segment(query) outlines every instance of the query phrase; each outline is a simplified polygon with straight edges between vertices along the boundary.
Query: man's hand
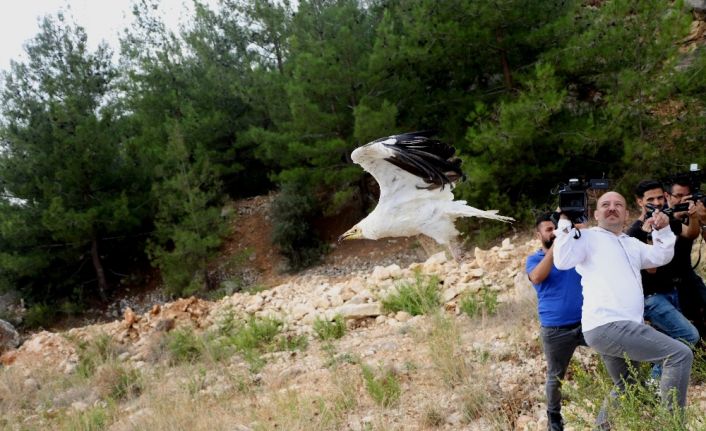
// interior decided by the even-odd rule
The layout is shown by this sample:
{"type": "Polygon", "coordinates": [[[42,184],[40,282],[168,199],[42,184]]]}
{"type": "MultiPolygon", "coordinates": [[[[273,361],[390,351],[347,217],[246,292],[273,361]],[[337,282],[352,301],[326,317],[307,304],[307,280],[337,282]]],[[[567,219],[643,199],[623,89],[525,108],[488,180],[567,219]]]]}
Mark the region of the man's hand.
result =
{"type": "Polygon", "coordinates": [[[646,220],[644,224],[651,225],[655,230],[659,230],[669,225],[669,219],[667,215],[666,215],[658,209],[655,209],[653,216],[646,220]]]}

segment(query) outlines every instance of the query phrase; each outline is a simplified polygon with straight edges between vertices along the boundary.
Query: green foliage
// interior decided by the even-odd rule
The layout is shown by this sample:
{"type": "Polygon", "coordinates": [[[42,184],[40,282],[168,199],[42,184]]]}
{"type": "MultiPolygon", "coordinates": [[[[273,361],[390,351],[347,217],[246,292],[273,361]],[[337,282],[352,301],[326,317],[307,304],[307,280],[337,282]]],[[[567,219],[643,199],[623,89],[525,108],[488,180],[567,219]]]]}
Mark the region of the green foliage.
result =
{"type": "Polygon", "coordinates": [[[344,336],[346,331],[346,325],[343,317],[339,314],[337,314],[332,321],[320,318],[316,318],[313,324],[313,328],[316,335],[320,340],[325,341],[334,339],[338,339],[344,336]]]}
{"type": "Polygon", "coordinates": [[[698,346],[694,348],[694,359],[692,367],[691,376],[693,382],[697,384],[703,384],[706,380],[706,349],[702,346],[698,346]]]}
{"type": "Polygon", "coordinates": [[[40,23],[40,32],[26,45],[27,62],[13,62],[10,71],[4,72],[0,97],[1,114],[0,135],[3,145],[0,161],[3,196],[0,212],[4,221],[0,232],[2,279],[35,300],[72,295],[85,284],[105,298],[109,287],[104,265],[121,265],[124,253],[140,256],[139,243],[124,240],[139,229],[148,215],[145,204],[149,188],[144,173],[139,170],[135,152],[125,142],[125,123],[118,113],[113,91],[118,72],[111,60],[112,52],[102,44],[94,52],[89,51],[85,29],[66,21],[60,13],[55,17],[45,17],[40,23]]]}
{"type": "Polygon", "coordinates": [[[175,363],[192,362],[202,357],[204,350],[204,346],[202,340],[196,335],[192,329],[186,328],[181,328],[173,331],[169,332],[166,340],[166,344],[170,357],[171,361],[175,363]]]}
{"type": "Polygon", "coordinates": [[[111,337],[106,334],[101,334],[89,340],[78,342],[78,364],[76,372],[80,375],[87,378],[92,376],[98,367],[117,357],[117,346],[111,337]]]}
{"type": "Polygon", "coordinates": [[[109,416],[105,409],[99,406],[90,408],[71,417],[62,428],[67,431],[99,431],[104,430],[109,423],[109,416]]]}
{"type": "Polygon", "coordinates": [[[393,312],[404,311],[414,316],[429,313],[435,310],[440,305],[439,280],[436,276],[423,276],[418,274],[412,283],[407,282],[399,283],[396,287],[396,292],[382,299],[382,305],[384,310],[388,312],[393,312]]]}
{"type": "Polygon", "coordinates": [[[158,207],[155,224],[156,228],[154,235],[156,241],[150,242],[148,250],[153,261],[159,267],[167,291],[176,296],[187,296],[205,288],[210,285],[208,270],[209,259],[215,255],[226,232],[226,220],[220,214],[213,172],[207,159],[203,158],[203,152],[189,153],[179,127],[175,126],[169,145],[169,156],[164,159],[160,167],[164,174],[155,185],[153,191],[158,207]]]}
{"type": "Polygon", "coordinates": [[[299,269],[310,265],[318,261],[325,248],[310,222],[317,213],[317,207],[316,200],[304,190],[297,187],[292,183],[286,183],[273,203],[272,214],[273,229],[272,234],[272,242],[288,260],[291,269],[299,269]]]}
{"type": "Polygon", "coordinates": [[[252,371],[256,372],[264,366],[266,362],[264,354],[277,351],[298,350],[305,350],[308,345],[308,338],[304,335],[297,335],[282,333],[283,323],[276,319],[266,317],[262,318],[249,316],[245,319],[239,319],[233,312],[228,312],[220,320],[215,331],[204,334],[203,341],[205,349],[213,360],[225,359],[235,353],[239,353],[249,364],[252,371]]]}
{"type": "MultiPolygon", "coordinates": [[[[624,390],[608,404],[608,416],[613,429],[675,430],[680,431],[695,428],[701,415],[696,409],[690,408],[683,410],[676,408],[672,410],[662,401],[654,386],[644,384],[652,364],[644,363],[637,368],[631,366],[629,378],[624,390]]],[[[572,361],[571,368],[572,381],[564,384],[562,390],[576,407],[567,417],[579,427],[593,428],[595,418],[602,404],[601,400],[607,397],[613,386],[602,363],[595,369],[585,370],[572,361]]]]}
{"type": "Polygon", "coordinates": [[[462,298],[459,304],[460,310],[472,318],[480,314],[484,315],[494,315],[497,310],[498,301],[497,296],[497,292],[489,289],[483,289],[478,292],[466,295],[462,298]]]}
{"type": "Polygon", "coordinates": [[[27,309],[23,319],[23,325],[28,328],[34,328],[45,327],[52,323],[56,315],[56,310],[55,308],[43,303],[37,303],[39,304],[34,304],[27,309]]]}
{"type": "MultiPolygon", "coordinates": [[[[365,2],[359,0],[299,1],[295,11],[289,2],[223,0],[212,7],[197,1],[193,21],[175,33],[162,22],[162,4],[156,0],[135,3],[133,22],[122,34],[120,68],[112,63],[112,53],[103,45],[90,52],[85,31],[59,15],[42,20],[37,36],[27,44],[27,62],[15,62],[2,78],[0,120],[2,197],[0,204],[0,289],[16,288],[32,304],[67,300],[78,305],[97,294],[105,298],[115,280],[143,265],[146,252],[173,296],[217,289],[207,266],[218,249],[227,223],[219,214],[224,201],[280,189],[273,212],[273,241],[295,270],[313,264],[326,249],[315,228],[322,217],[334,217],[343,210],[370,210],[378,196],[377,187],[349,157],[355,147],[376,138],[402,131],[432,129],[457,148],[469,180],[455,189],[456,196],[477,207],[497,209],[524,223],[535,209],[557,205],[549,189],[576,176],[613,178],[616,190],[628,193],[638,179],[681,170],[704,157],[706,95],[702,77],[706,59],[704,49],[679,50],[693,18],[681,2],[611,0],[595,5],[576,0],[439,2],[432,0],[365,2]]],[[[467,240],[484,246],[510,226],[473,218],[458,222],[467,240]]]]}
{"type": "Polygon", "coordinates": [[[375,402],[385,408],[393,406],[399,400],[401,393],[401,386],[398,377],[394,371],[390,369],[384,369],[377,373],[370,367],[361,363],[362,374],[366,389],[368,393],[375,402]]]}

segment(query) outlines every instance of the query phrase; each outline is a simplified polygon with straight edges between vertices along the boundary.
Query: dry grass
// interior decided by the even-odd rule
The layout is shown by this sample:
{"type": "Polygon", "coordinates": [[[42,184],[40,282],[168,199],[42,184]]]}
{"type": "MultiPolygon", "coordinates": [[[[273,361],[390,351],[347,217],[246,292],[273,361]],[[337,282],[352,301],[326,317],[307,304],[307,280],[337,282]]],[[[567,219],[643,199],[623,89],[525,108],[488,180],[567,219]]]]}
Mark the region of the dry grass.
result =
{"type": "MultiPolygon", "coordinates": [[[[109,429],[113,431],[145,430],[239,430],[238,426],[254,430],[339,430],[353,427],[368,430],[400,430],[447,429],[449,418],[459,418],[453,429],[503,430],[512,428],[517,415],[528,407],[522,403],[528,395],[522,391],[507,394],[497,388],[497,371],[491,366],[503,356],[484,346],[496,334],[510,332],[506,339],[520,355],[527,344],[527,333],[536,325],[533,305],[501,303],[496,315],[472,319],[435,312],[405,331],[380,326],[369,329],[375,336],[371,338],[350,332],[335,342],[344,350],[362,356],[354,361],[338,360],[331,364],[331,353],[323,348],[312,348],[303,353],[286,353],[272,357],[263,368],[256,371],[239,355],[202,355],[189,361],[161,361],[139,372],[116,360],[114,354],[102,354],[112,349],[86,348],[86,352],[98,352],[87,356],[88,372],[69,376],[44,372],[33,375],[37,388],[27,383],[28,377],[13,368],[0,370],[0,429],[43,430],[47,429],[88,431],[109,429]],[[376,372],[393,367],[400,389],[399,400],[389,405],[377,404],[366,390],[361,370],[361,360],[368,362],[376,372]],[[382,356],[365,352],[375,345],[397,344],[398,348],[382,356]],[[292,367],[304,370],[294,374],[285,373],[292,367]],[[484,345],[482,350],[472,343],[484,345]]],[[[313,340],[319,347],[326,343],[313,340]]],[[[103,341],[94,347],[107,345],[103,341]]]]}

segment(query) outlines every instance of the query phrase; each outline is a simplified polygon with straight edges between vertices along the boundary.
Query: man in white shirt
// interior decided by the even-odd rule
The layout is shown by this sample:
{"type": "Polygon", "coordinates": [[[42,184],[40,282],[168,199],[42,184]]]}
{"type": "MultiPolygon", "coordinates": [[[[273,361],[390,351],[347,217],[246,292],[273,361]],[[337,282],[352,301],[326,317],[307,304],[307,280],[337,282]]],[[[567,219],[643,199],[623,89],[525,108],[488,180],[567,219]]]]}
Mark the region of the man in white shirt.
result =
{"type": "MultiPolygon", "coordinates": [[[[578,232],[564,214],[559,221],[554,246],[554,264],[559,269],[575,268],[582,277],[583,296],[582,327],[586,343],[601,354],[607,369],[619,392],[624,389],[624,382],[633,380],[625,356],[632,361],[663,363],[663,373],[659,386],[663,401],[669,404],[673,401],[669,391],[675,390],[677,403],[681,408],[685,405],[693,354],[688,346],[643,323],[644,300],[642,288],[640,270],[664,265],[673,259],[675,236],[669,227],[669,218],[658,210],[645,223],[653,226],[653,245],[647,245],[622,233],[628,216],[625,198],[616,192],[608,192],[599,198],[594,215],[599,226],[578,232]]],[[[599,426],[606,427],[607,421],[604,408],[597,420],[599,426]]]]}

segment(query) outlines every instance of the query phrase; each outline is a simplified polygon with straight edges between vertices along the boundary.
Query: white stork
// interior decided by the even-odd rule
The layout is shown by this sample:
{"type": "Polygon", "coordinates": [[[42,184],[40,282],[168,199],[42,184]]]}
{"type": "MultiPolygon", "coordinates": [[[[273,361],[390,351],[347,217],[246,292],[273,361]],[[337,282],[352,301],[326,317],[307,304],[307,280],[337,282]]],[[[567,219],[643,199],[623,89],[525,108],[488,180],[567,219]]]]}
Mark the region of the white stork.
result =
{"type": "Polygon", "coordinates": [[[452,146],[431,138],[428,132],[413,132],[378,139],[356,149],[352,153],[351,158],[375,178],[380,188],[379,202],[370,214],[342,235],[338,240],[355,239],[378,239],[388,237],[404,237],[424,234],[450,250],[454,258],[459,258],[454,246],[459,233],[454,224],[456,219],[462,217],[480,217],[509,222],[512,218],[498,215],[496,210],[481,210],[467,205],[466,201],[454,200],[452,189],[464,176],[460,168],[461,160],[453,157],[455,150],[452,146]]]}

